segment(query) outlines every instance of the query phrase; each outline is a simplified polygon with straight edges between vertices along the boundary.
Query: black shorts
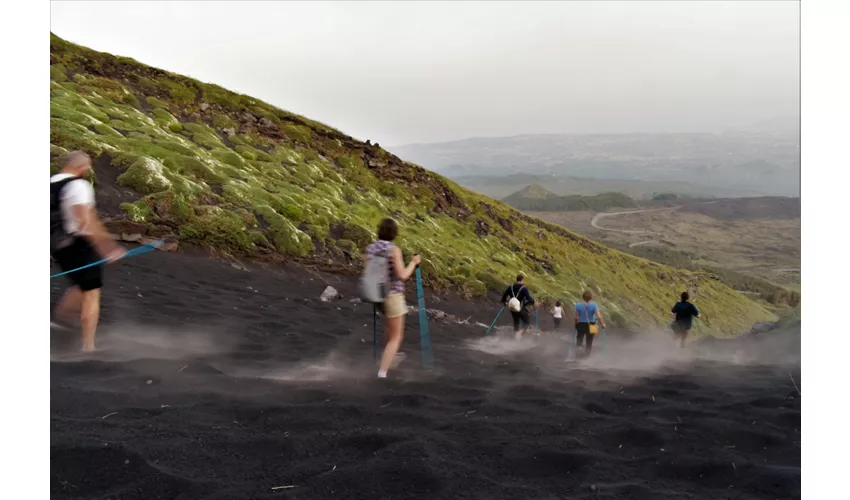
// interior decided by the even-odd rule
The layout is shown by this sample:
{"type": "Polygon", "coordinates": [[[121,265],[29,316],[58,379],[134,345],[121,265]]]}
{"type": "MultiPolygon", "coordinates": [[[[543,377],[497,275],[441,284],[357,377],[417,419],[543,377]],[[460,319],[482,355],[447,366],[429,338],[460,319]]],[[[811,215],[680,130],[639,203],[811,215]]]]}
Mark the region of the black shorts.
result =
{"type": "Polygon", "coordinates": [[[560,326],[562,318],[553,318],[554,322],[554,328],[557,330],[560,326]]]}
{"type": "Polygon", "coordinates": [[[675,321],[670,325],[675,335],[682,337],[686,336],[691,328],[691,326],[675,321]]]}
{"type": "Polygon", "coordinates": [[[516,332],[520,331],[520,322],[524,323],[526,328],[530,325],[529,314],[528,310],[524,307],[518,312],[510,311],[513,319],[514,331],[516,332]]]}
{"type": "MultiPolygon", "coordinates": [[[[67,272],[103,259],[89,242],[83,238],[77,237],[70,246],[60,249],[52,255],[62,272],[67,272]]],[[[77,286],[83,291],[89,291],[102,288],[103,284],[103,264],[95,265],[66,275],[73,285],[77,286]]]]}

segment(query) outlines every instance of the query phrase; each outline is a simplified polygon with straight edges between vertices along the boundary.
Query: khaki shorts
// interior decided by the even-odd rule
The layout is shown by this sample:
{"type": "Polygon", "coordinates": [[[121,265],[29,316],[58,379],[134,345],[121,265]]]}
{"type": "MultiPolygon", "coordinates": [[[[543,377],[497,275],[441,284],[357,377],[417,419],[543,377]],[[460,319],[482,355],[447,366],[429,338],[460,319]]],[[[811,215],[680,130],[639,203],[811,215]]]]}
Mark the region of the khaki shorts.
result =
{"type": "Polygon", "coordinates": [[[388,318],[394,318],[406,315],[408,312],[404,294],[398,293],[391,293],[386,298],[384,304],[384,315],[388,318]]]}

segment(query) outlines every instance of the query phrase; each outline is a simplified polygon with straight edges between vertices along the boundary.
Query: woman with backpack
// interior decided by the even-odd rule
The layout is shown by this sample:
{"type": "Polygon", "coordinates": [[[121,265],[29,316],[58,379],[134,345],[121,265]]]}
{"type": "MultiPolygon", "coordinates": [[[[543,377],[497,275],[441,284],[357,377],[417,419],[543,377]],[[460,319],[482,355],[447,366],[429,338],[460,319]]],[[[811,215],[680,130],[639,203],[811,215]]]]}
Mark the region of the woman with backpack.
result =
{"type": "Polygon", "coordinates": [[[591,302],[593,297],[591,291],[585,291],[583,295],[584,303],[580,302],[576,304],[575,309],[576,347],[581,348],[586,339],[586,346],[584,350],[584,357],[588,357],[591,351],[594,338],[598,331],[597,321],[605,329],[605,323],[598,306],[595,302],[591,302]]]}
{"type": "Polygon", "coordinates": [[[386,296],[383,301],[383,313],[386,319],[386,345],[381,360],[378,377],[385,379],[403,339],[405,317],[407,313],[407,306],[405,302],[405,288],[404,283],[413,273],[421,260],[418,255],[413,256],[410,263],[405,267],[401,249],[392,243],[398,233],[398,225],[392,218],[384,218],[378,226],[378,240],[367,247],[364,265],[368,268],[370,260],[378,258],[386,260],[387,264],[386,296]]]}

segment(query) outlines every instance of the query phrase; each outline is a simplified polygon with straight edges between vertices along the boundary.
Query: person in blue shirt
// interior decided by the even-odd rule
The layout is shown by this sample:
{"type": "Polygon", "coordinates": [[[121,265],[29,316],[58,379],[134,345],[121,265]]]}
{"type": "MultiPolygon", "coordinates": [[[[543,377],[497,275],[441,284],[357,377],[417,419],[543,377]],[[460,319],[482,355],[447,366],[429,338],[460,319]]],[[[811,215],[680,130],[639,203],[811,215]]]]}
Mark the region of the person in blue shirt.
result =
{"type": "Polygon", "coordinates": [[[583,295],[584,302],[576,303],[575,309],[576,349],[581,348],[585,343],[584,354],[584,358],[590,355],[595,334],[591,332],[591,325],[596,325],[598,323],[605,329],[605,323],[598,306],[595,302],[591,302],[593,297],[591,291],[585,291],[583,295]]]}
{"type": "Polygon", "coordinates": [[[680,342],[680,348],[684,348],[687,335],[692,326],[693,318],[701,318],[700,312],[689,300],[689,293],[684,291],[681,295],[681,301],[675,304],[671,311],[674,320],[671,326],[675,335],[680,342]]]}
{"type": "Polygon", "coordinates": [[[520,304],[520,309],[516,311],[509,309],[513,319],[514,330],[515,334],[515,340],[520,340],[529,327],[530,321],[527,306],[535,304],[528,289],[524,284],[524,276],[520,274],[516,277],[516,282],[505,290],[500,302],[504,305],[508,304],[509,299],[516,298],[520,304]]]}

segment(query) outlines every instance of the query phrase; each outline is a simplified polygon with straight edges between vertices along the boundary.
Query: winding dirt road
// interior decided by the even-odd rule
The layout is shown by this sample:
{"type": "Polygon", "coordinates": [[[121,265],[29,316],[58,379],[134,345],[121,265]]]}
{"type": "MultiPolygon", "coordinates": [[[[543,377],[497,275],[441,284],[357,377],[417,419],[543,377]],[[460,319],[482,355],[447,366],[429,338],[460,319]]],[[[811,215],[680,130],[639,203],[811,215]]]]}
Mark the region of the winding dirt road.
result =
{"type": "MultiPolygon", "coordinates": [[[[645,230],[629,230],[610,228],[600,226],[598,222],[600,219],[614,216],[632,214],[667,211],[674,211],[683,207],[680,205],[673,207],[668,207],[653,209],[647,209],[627,211],[603,213],[596,214],[591,221],[591,225],[595,228],[600,230],[607,231],[618,232],[626,234],[660,234],[656,232],[645,230]]],[[[647,243],[650,241],[644,241],[634,244],[635,246],[641,244],[647,243]]]]}

